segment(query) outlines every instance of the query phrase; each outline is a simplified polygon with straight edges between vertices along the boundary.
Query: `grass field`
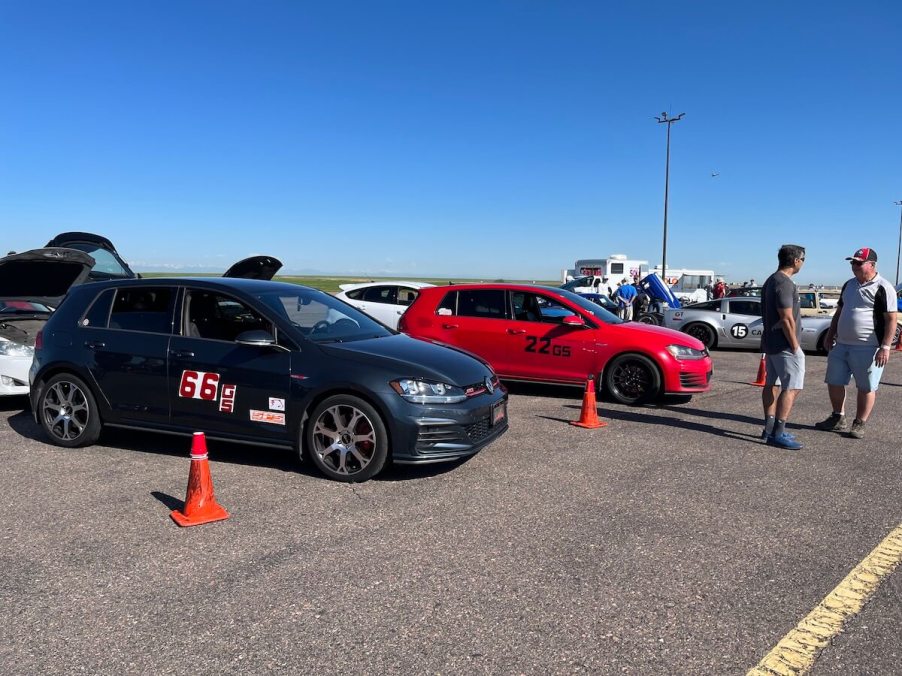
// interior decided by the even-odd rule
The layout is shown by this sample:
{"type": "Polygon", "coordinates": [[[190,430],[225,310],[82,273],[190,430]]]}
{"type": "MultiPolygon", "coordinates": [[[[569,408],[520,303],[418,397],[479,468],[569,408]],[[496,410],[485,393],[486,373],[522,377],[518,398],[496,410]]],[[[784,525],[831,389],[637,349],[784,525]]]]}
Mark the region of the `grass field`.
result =
{"type": "MultiPolygon", "coordinates": [[[[403,279],[426,282],[438,285],[445,285],[450,282],[463,283],[497,282],[535,284],[554,286],[559,286],[560,282],[548,280],[479,279],[417,278],[407,278],[395,277],[389,278],[350,276],[307,276],[277,275],[273,280],[284,282],[299,284],[319,289],[333,294],[340,290],[339,285],[347,283],[357,283],[375,281],[385,281],[403,279]]],[[[141,272],[141,276],[146,278],[187,276],[198,277],[218,277],[218,274],[208,273],[196,273],[186,274],[151,272],[141,272]]]]}

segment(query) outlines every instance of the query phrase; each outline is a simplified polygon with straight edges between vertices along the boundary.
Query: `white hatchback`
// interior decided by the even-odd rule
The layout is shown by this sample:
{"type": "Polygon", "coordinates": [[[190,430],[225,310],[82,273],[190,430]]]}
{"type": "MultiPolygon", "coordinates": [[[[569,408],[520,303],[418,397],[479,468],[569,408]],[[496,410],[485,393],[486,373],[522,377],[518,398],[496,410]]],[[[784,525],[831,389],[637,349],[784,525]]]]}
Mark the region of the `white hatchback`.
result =
{"type": "Polygon", "coordinates": [[[417,297],[421,288],[435,286],[431,283],[411,281],[381,281],[375,282],[348,284],[340,285],[341,292],[335,296],[349,303],[392,329],[397,329],[399,320],[401,316],[417,297]]]}

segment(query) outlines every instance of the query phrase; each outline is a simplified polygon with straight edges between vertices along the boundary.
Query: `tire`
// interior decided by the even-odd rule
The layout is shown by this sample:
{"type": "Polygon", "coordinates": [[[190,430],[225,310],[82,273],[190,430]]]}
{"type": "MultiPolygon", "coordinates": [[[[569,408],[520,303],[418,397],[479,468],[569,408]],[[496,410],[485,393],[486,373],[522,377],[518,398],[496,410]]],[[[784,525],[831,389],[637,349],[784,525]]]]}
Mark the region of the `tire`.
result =
{"type": "Polygon", "coordinates": [[[604,382],[606,390],[614,400],[622,404],[633,405],[648,403],[661,397],[662,393],[661,375],[653,361],[644,356],[636,354],[625,354],[612,359],[605,370],[604,382]]]}
{"type": "Polygon", "coordinates": [[[902,325],[897,324],[896,330],[893,338],[892,345],[897,346],[902,338],[902,325]]]}
{"type": "Polygon", "coordinates": [[[683,331],[687,334],[701,341],[705,346],[709,350],[717,346],[717,337],[713,328],[706,324],[702,323],[694,323],[688,325],[683,331]]]}
{"type": "Polygon", "coordinates": [[[61,373],[52,377],[44,384],[37,404],[39,422],[52,443],[56,445],[71,448],[92,445],[99,438],[102,424],[95,398],[86,384],[77,376],[66,373],[61,373]]]}
{"type": "Polygon", "coordinates": [[[637,320],[638,322],[653,325],[662,325],[662,321],[661,317],[653,313],[643,313],[638,316],[637,320]]]}
{"type": "Polygon", "coordinates": [[[317,468],[330,479],[345,482],[360,482],[368,480],[380,472],[385,466],[388,454],[388,435],[382,417],[369,403],[353,395],[334,395],[323,400],[314,410],[308,421],[304,434],[306,454],[317,468]]]}
{"type": "Polygon", "coordinates": [[[828,354],[824,346],[826,334],[826,329],[818,338],[815,349],[817,354],[828,354]]]}

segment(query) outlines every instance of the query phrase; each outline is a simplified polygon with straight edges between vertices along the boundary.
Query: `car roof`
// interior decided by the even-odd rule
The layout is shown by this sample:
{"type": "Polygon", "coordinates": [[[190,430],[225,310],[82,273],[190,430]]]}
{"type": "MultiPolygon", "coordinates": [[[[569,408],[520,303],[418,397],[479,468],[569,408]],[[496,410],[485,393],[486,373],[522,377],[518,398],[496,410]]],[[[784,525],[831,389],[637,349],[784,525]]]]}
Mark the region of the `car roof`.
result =
{"type": "Polygon", "coordinates": [[[225,289],[238,291],[251,295],[280,289],[287,292],[295,291],[299,289],[326,293],[312,287],[291,283],[258,279],[215,277],[154,277],[150,278],[113,280],[92,283],[90,287],[94,289],[100,288],[123,287],[183,286],[190,286],[225,289]]]}
{"type": "Polygon", "coordinates": [[[403,280],[384,280],[377,281],[358,283],[339,284],[339,288],[343,291],[349,291],[369,287],[391,285],[405,285],[414,288],[428,288],[436,285],[427,282],[403,280]]]}

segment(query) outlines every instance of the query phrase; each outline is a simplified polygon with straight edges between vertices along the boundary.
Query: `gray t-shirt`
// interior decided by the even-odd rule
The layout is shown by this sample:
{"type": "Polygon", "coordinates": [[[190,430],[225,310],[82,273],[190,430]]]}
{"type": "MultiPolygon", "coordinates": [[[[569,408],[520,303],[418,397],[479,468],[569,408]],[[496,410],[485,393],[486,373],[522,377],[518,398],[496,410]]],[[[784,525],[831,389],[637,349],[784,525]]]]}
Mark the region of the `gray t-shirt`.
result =
{"type": "Polygon", "coordinates": [[[763,320],[762,351],[768,354],[774,354],[792,349],[785,335],[781,324],[778,310],[782,308],[792,308],[792,315],[795,321],[797,341],[801,337],[800,305],[797,287],[790,277],[783,272],[777,271],[766,280],[762,289],[762,314],[763,320]]]}

